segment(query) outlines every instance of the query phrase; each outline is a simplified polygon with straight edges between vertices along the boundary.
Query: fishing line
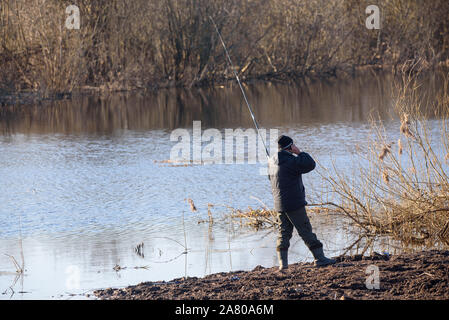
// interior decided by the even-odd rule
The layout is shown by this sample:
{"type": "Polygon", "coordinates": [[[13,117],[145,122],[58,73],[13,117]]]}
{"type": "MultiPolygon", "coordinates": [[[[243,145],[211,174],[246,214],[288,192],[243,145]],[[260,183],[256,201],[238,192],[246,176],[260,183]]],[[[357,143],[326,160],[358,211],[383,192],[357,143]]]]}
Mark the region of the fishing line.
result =
{"type": "Polygon", "coordinates": [[[213,24],[221,42],[223,47],[229,63],[236,78],[242,93],[245,101],[249,110],[253,121],[259,136],[261,139],[264,146],[266,152],[267,158],[269,158],[269,154],[265,141],[260,133],[258,124],[251,107],[246,95],[244,89],[236,72],[225,44],[223,39],[212,17],[210,15],[209,17],[213,24]]]}

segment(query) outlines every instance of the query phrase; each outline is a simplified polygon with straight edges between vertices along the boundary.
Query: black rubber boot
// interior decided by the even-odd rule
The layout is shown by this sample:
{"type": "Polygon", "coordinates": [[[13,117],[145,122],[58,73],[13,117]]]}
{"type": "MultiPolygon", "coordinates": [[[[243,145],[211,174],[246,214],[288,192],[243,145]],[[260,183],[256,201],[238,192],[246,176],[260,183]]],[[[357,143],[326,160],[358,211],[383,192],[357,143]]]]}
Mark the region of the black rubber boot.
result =
{"type": "Polygon", "coordinates": [[[288,267],[288,251],[286,250],[281,250],[277,251],[277,252],[279,264],[279,270],[286,270],[288,267]]]}
{"type": "Polygon", "coordinates": [[[311,250],[314,257],[315,258],[314,265],[318,267],[320,266],[324,266],[334,264],[337,262],[333,259],[328,259],[330,258],[325,257],[322,246],[321,248],[318,248],[311,250]]]}

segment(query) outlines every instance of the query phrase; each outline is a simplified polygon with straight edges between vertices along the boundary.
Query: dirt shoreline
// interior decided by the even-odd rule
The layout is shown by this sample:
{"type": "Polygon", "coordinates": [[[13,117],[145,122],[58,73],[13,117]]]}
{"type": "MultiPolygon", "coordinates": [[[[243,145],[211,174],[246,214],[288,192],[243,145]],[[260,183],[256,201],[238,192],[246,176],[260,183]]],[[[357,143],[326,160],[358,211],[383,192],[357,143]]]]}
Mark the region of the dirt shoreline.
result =
{"type": "Polygon", "coordinates": [[[449,299],[449,251],[433,250],[392,256],[377,254],[367,257],[357,256],[340,257],[336,265],[317,268],[310,263],[294,263],[289,265],[289,269],[284,272],[279,272],[276,267],[268,268],[258,266],[251,271],[241,271],[213,274],[200,278],[195,277],[181,278],[166,282],[147,282],[121,289],[110,288],[93,292],[98,299],[143,300],[214,300],[219,299],[234,300],[238,299],[247,300],[285,300],[296,299],[332,300],[363,299],[388,300],[432,300],[449,299]],[[378,266],[380,289],[368,289],[366,283],[369,276],[366,268],[371,265],[378,266]]]}

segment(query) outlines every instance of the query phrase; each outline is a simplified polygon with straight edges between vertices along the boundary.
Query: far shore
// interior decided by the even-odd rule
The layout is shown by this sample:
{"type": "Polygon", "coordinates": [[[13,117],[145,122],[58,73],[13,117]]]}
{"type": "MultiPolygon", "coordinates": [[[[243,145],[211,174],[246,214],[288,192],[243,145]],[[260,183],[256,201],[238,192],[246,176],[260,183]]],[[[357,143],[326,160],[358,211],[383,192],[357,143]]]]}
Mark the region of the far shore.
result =
{"type": "MultiPolygon", "coordinates": [[[[148,86],[133,86],[125,84],[111,83],[106,83],[99,85],[84,85],[71,91],[63,92],[49,92],[45,93],[40,91],[27,90],[15,91],[10,91],[0,88],[0,106],[34,104],[49,101],[55,101],[69,99],[77,95],[107,95],[119,93],[126,93],[138,91],[153,91],[176,88],[183,89],[191,89],[193,87],[177,86],[172,82],[168,81],[162,81],[148,86]]],[[[390,65],[367,65],[365,66],[357,66],[350,70],[343,71],[339,71],[334,74],[325,76],[321,75],[315,75],[303,76],[295,78],[289,77],[281,78],[266,76],[248,78],[242,77],[241,81],[247,84],[254,83],[282,83],[286,84],[295,82],[306,83],[319,80],[328,81],[331,79],[343,79],[347,77],[352,77],[363,76],[367,74],[373,75],[377,72],[381,72],[395,74],[394,66],[390,65]]],[[[194,86],[193,88],[224,88],[224,86],[235,82],[235,78],[230,78],[217,81],[210,81],[200,85],[194,86]]]]}

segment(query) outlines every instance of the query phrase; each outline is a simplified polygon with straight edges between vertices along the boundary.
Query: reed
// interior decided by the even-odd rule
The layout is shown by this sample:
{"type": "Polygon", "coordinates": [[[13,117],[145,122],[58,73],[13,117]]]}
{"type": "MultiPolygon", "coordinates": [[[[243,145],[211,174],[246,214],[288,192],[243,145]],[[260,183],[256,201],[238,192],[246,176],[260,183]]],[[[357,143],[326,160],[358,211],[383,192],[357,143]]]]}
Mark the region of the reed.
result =
{"type": "Polygon", "coordinates": [[[449,149],[449,82],[446,74],[441,91],[437,97],[423,97],[419,90],[421,81],[420,77],[421,67],[419,62],[406,67],[395,90],[394,111],[400,123],[396,134],[387,134],[384,123],[374,118],[371,122],[372,139],[360,147],[354,163],[355,168],[352,179],[348,174],[344,174],[335,166],[322,170],[322,178],[331,188],[332,200],[321,204],[346,217],[359,229],[362,236],[371,237],[382,235],[388,235],[401,242],[405,246],[417,245],[428,247],[449,247],[449,171],[447,160],[449,149]]]}
{"type": "Polygon", "coordinates": [[[269,210],[265,208],[261,208],[253,209],[252,207],[248,207],[248,209],[246,210],[231,208],[230,209],[229,217],[234,221],[238,221],[239,224],[243,226],[247,226],[256,230],[259,230],[268,228],[277,227],[279,224],[275,210],[269,210]]]}

